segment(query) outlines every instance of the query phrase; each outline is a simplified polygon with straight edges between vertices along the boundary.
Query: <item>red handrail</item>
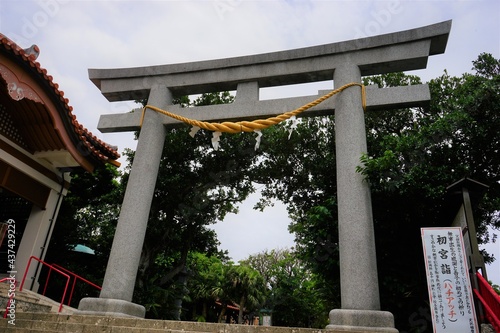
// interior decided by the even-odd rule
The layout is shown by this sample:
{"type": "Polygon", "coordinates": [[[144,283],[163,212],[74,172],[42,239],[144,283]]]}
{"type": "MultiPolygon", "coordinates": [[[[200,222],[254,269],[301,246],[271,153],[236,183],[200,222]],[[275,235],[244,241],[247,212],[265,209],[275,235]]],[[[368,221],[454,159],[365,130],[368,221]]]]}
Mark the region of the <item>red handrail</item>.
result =
{"type": "MultiPolygon", "coordinates": [[[[17,282],[14,277],[8,277],[0,280],[0,283],[5,281],[9,281],[14,280],[13,285],[14,283],[14,292],[11,294],[7,303],[5,312],[3,318],[6,318],[7,316],[9,307],[15,295],[15,291],[17,284],[17,282]]],[[[12,285],[12,282],[11,283],[12,285]]]]}
{"type": "Polygon", "coordinates": [[[103,289],[99,286],[76,274],[68,270],[67,269],[56,264],[52,264],[52,266],[61,270],[72,276],[74,278],[69,298],[67,302],[68,307],[69,306],[71,302],[77,280],[80,280],[99,290],[103,289]]]}
{"type": "Polygon", "coordinates": [[[474,293],[478,299],[481,303],[485,311],[487,319],[497,332],[500,332],[500,296],[496,293],[488,282],[484,278],[478,271],[476,274],[478,282],[479,290],[474,289],[474,293]]]}
{"type": "MultiPolygon", "coordinates": [[[[62,312],[61,311],[63,307],[63,304],[67,291],[69,285],[70,277],[69,275],[47,263],[34,256],[31,256],[28,262],[23,278],[20,288],[20,291],[22,291],[26,277],[30,267],[32,259],[33,259],[48,267],[49,267],[49,277],[52,270],[53,270],[57,272],[66,277],[67,281],[66,280],[66,284],[61,301],[58,312],[62,312]]],[[[44,295],[48,280],[48,277],[47,280],[44,290],[43,295],[44,295]]]]}

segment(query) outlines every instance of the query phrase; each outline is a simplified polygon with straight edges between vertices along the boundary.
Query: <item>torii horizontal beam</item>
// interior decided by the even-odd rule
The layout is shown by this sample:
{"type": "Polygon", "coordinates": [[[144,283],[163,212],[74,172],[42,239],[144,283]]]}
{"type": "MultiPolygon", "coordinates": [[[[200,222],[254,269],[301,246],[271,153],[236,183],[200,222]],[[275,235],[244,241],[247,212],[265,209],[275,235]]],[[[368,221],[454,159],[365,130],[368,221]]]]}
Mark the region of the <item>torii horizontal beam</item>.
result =
{"type": "Polygon", "coordinates": [[[451,27],[451,20],[424,27],[360,39],[284,51],[223,59],[144,67],[112,69],[89,69],[89,77],[109,101],[138,100],[148,98],[150,89],[156,85],[167,86],[174,96],[190,95],[211,92],[236,90],[238,84],[245,82],[257,82],[260,88],[267,87],[320,81],[332,79],[335,68],[347,61],[358,65],[362,76],[420,69],[426,68],[428,56],[444,53],[451,27]]]}
{"type": "MultiPolygon", "coordinates": [[[[230,104],[201,106],[192,108],[183,108],[178,105],[172,105],[168,107],[168,111],[192,119],[212,122],[254,120],[276,116],[287,111],[291,111],[316,99],[328,93],[330,91],[319,91],[318,96],[307,96],[259,101],[248,97],[259,93],[257,84],[246,83],[238,86],[237,94],[234,102],[230,104]]],[[[415,85],[384,88],[379,88],[375,86],[368,86],[366,96],[366,111],[382,109],[390,107],[391,109],[426,105],[430,99],[430,93],[427,85],[415,85]]],[[[104,133],[135,131],[140,130],[141,109],[137,109],[130,113],[101,115],[97,128],[104,133]]],[[[337,94],[322,103],[304,112],[301,116],[315,116],[332,114],[336,106],[337,94]]],[[[166,127],[177,127],[184,124],[177,120],[167,117],[162,117],[163,122],[166,127]]]]}

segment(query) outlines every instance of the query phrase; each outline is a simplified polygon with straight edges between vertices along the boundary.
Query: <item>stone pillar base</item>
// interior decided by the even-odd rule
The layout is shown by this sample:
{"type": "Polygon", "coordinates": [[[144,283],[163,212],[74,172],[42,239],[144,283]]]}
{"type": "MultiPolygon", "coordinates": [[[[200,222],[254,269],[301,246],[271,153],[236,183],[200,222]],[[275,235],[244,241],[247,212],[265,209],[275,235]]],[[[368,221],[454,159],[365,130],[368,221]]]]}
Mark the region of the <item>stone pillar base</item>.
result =
{"type": "Polygon", "coordinates": [[[134,317],[145,318],[145,307],[141,305],[126,301],[122,300],[115,299],[97,298],[82,298],[79,304],[78,310],[78,314],[89,315],[107,316],[122,317],[134,317]]]}
{"type": "Polygon", "coordinates": [[[335,330],[335,332],[378,333],[398,333],[399,331],[394,328],[394,318],[392,313],[385,311],[363,310],[341,309],[334,309],[329,313],[330,324],[325,328],[328,330],[335,330]]]}

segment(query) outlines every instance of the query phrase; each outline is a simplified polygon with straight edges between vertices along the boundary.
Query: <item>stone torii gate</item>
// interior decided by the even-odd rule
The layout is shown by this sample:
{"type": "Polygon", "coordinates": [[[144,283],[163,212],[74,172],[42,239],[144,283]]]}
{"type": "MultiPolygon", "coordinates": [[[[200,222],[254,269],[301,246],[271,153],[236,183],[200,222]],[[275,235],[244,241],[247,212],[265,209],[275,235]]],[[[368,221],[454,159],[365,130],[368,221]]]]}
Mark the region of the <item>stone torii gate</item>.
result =
{"type": "MultiPolygon", "coordinates": [[[[268,100],[259,101],[259,88],[328,80],[333,80],[336,89],[350,82],[360,83],[362,76],[426,68],[428,56],[444,53],[451,27],[451,20],[411,30],[354,40],[279,52],[214,60],[178,64],[118,69],[89,69],[90,78],[109,101],[148,99],[148,104],[193,119],[216,122],[231,120],[252,120],[274,116],[306,104],[322,95],[268,100]],[[235,101],[231,104],[198,107],[186,109],[172,104],[172,97],[177,96],[236,90],[235,101]]],[[[356,171],[361,155],[367,152],[365,124],[360,87],[351,87],[305,112],[301,116],[315,116],[335,113],[340,264],[341,280],[341,309],[331,310],[328,328],[335,331],[395,332],[393,315],[380,309],[371,200],[369,186],[356,171]]],[[[145,317],[144,307],[131,302],[152,199],[167,129],[183,123],[151,110],[146,110],[103,284],[100,298],[83,298],[78,309],[86,313],[145,317]]],[[[428,85],[416,85],[380,89],[371,86],[366,89],[366,111],[422,105],[430,100],[428,85]]],[[[103,132],[139,131],[142,111],[138,110],[131,113],[101,116],[98,127],[103,132]]]]}

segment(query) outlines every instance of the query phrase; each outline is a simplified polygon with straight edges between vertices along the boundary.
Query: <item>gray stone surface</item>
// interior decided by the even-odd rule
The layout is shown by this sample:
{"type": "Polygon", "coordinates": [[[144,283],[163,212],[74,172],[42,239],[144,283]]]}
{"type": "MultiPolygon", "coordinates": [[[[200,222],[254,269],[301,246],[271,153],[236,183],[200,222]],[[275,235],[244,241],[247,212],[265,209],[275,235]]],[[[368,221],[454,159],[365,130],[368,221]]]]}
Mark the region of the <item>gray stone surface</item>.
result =
{"type": "MultiPolygon", "coordinates": [[[[148,221],[149,214],[165,138],[165,128],[160,120],[161,115],[149,110],[145,116],[143,127],[139,137],[138,144],[118,222],[100,296],[105,299],[112,299],[130,302],[132,299],[137,272],[148,221]]],[[[156,105],[163,106],[171,102],[171,96],[165,87],[155,87],[151,92],[149,103],[156,105]]],[[[102,303],[101,298],[93,300],[100,306],[107,304],[115,306],[113,302],[102,303]]],[[[83,305],[90,304],[91,300],[86,300],[83,305]]]]}
{"type": "Polygon", "coordinates": [[[399,331],[394,328],[394,320],[393,316],[390,312],[382,311],[356,310],[342,309],[334,309],[329,313],[330,324],[326,328],[327,330],[331,330],[351,332],[355,331],[372,332],[379,332],[396,333],[399,331]]]}
{"type": "MultiPolygon", "coordinates": [[[[337,99],[338,103],[335,116],[336,163],[337,177],[338,221],[339,235],[340,267],[341,301],[342,308],[351,309],[380,310],[380,305],[378,287],[378,282],[370,189],[362,174],[356,171],[356,167],[360,165],[361,154],[367,153],[367,149],[364,114],[359,86],[353,87],[342,92],[337,99]]],[[[335,70],[334,77],[335,86],[339,87],[350,82],[361,82],[359,66],[347,63],[335,70]]]]}
{"type": "Polygon", "coordinates": [[[451,20],[419,28],[360,39],[284,51],[222,59],[177,64],[115,69],[89,69],[89,77],[110,101],[127,100],[147,98],[149,89],[160,82],[166,85],[176,96],[214,91],[236,90],[239,83],[255,81],[261,87],[330,80],[334,68],[345,62],[346,58],[360,66],[361,76],[425,68],[428,56],[444,52],[451,27],[451,20]]]}
{"type": "Polygon", "coordinates": [[[81,315],[90,315],[95,316],[99,315],[103,316],[124,317],[131,316],[129,317],[134,317],[145,318],[145,309],[143,306],[130,302],[117,299],[93,298],[84,298],[80,301],[77,313],[81,315]]]}
{"type": "MultiPolygon", "coordinates": [[[[16,298],[14,303],[16,312],[51,312],[52,306],[45,304],[39,304],[35,302],[30,302],[29,300],[25,300],[16,298]]],[[[9,301],[9,298],[4,296],[5,295],[0,295],[0,309],[5,310],[9,301]]]]}
{"type": "MultiPolygon", "coordinates": [[[[16,319],[16,328],[24,327],[27,330],[21,332],[33,332],[40,327],[40,323],[45,323],[43,327],[52,327],[57,324],[56,332],[81,332],[88,333],[99,332],[146,333],[157,332],[192,333],[196,332],[213,333],[342,333],[347,331],[344,329],[319,329],[288,327],[266,326],[256,326],[231,324],[204,323],[180,321],[165,321],[125,317],[98,316],[86,315],[79,315],[75,314],[68,316],[44,314],[40,313],[19,313],[16,319]]],[[[346,332],[354,333],[393,332],[393,330],[373,330],[371,327],[366,330],[357,328],[346,332]]],[[[13,330],[5,320],[0,319],[0,332],[13,330]]]]}
{"type": "MultiPolygon", "coordinates": [[[[113,298],[131,301],[134,289],[135,281],[149,216],[150,207],[155,187],[166,131],[160,120],[162,116],[152,111],[148,110],[145,115],[143,127],[140,133],[138,144],[117,226],[100,297],[107,298],[113,298]]],[[[164,87],[155,87],[151,92],[148,103],[163,106],[171,102],[171,97],[168,90],[164,87]]]]}
{"type": "MultiPolygon", "coordinates": [[[[284,112],[291,111],[329,93],[331,91],[319,91],[317,95],[259,101],[257,82],[249,82],[238,85],[235,101],[230,104],[202,106],[194,107],[188,109],[182,108],[177,105],[168,105],[167,110],[175,114],[181,114],[187,118],[215,122],[227,121],[236,119],[240,121],[244,120],[248,121],[276,116],[284,112]]],[[[430,98],[430,93],[427,85],[408,86],[383,88],[372,86],[367,87],[367,112],[389,108],[398,108],[427,105],[430,98]]],[[[135,131],[140,129],[140,120],[143,109],[136,109],[133,113],[101,115],[98,126],[101,132],[112,132],[135,131]]],[[[318,105],[301,113],[305,117],[332,114],[336,108],[338,95],[334,95],[329,99],[318,105]]],[[[170,128],[185,125],[181,122],[167,116],[160,118],[164,125],[170,128]]]]}
{"type": "Polygon", "coordinates": [[[488,324],[481,324],[480,332],[483,333],[495,333],[495,330],[494,330],[492,325],[488,324]]]}

